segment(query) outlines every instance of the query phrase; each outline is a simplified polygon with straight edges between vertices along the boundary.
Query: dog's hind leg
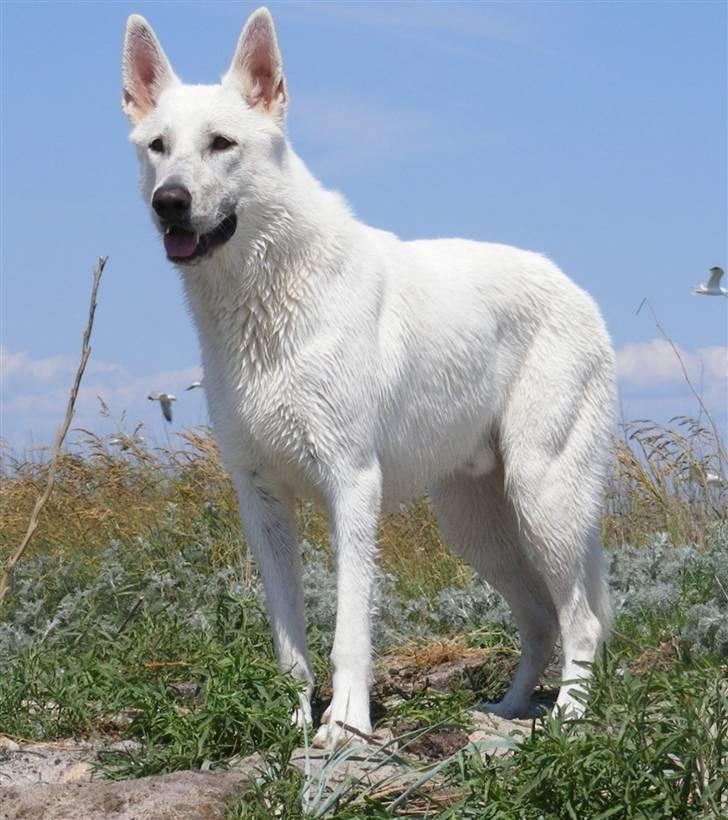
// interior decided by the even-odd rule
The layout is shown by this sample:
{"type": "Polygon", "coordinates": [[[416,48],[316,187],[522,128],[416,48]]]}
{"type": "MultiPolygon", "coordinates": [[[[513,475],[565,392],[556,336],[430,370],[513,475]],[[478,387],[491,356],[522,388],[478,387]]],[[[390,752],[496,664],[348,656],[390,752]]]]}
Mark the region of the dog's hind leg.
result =
{"type": "Polygon", "coordinates": [[[584,537],[584,553],[579,558],[579,570],[571,576],[550,577],[549,583],[560,602],[558,609],[563,659],[562,684],[556,706],[564,712],[576,716],[583,714],[586,685],[591,675],[590,665],[594,660],[599,645],[608,638],[611,622],[611,608],[602,563],[602,551],[598,531],[596,530],[584,537]]]}
{"type": "Polygon", "coordinates": [[[474,478],[460,472],[431,488],[431,497],[443,534],[448,542],[493,586],[502,594],[510,606],[520,635],[522,650],[521,658],[508,692],[499,703],[487,705],[489,709],[504,717],[524,717],[532,714],[531,699],[532,693],[552,654],[558,630],[557,614],[545,582],[533,565],[521,542],[515,511],[505,496],[503,467],[499,462],[490,473],[474,478]]]}
{"type": "Polygon", "coordinates": [[[310,701],[314,678],[308,655],[303,602],[302,568],[297,535],[293,499],[286,489],[274,480],[265,480],[260,475],[233,469],[233,476],[238,493],[242,523],[247,542],[253,554],[263,581],[276,652],[281,668],[289,672],[297,679],[304,682],[300,708],[293,717],[299,725],[312,723],[310,701]]]}
{"type": "Polygon", "coordinates": [[[516,512],[524,542],[532,561],[548,588],[558,617],[563,658],[562,685],[556,707],[575,715],[583,713],[586,686],[598,646],[607,637],[610,624],[610,608],[602,565],[599,537],[599,516],[611,422],[611,396],[607,356],[603,361],[595,364],[571,385],[563,383],[554,387],[532,380],[516,387],[502,418],[501,449],[505,465],[506,493],[516,512]]]}

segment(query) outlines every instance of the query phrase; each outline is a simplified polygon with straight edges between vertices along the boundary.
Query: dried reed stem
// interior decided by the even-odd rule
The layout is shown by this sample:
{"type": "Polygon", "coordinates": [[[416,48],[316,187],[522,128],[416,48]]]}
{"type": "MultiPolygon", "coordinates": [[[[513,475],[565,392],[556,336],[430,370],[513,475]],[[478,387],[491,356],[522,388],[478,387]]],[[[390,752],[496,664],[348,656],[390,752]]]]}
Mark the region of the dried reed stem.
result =
{"type": "Polygon", "coordinates": [[[9,584],[10,578],[15,566],[25,551],[38,525],[39,517],[51,494],[55,481],[55,469],[62,445],[71,423],[82,378],[91,352],[90,341],[97,301],[97,294],[102,274],[108,257],[100,257],[94,272],[87,324],[83,336],[81,358],[71,390],[63,423],[57,432],[48,469],[48,475],[45,489],[35,503],[25,535],[17,549],[7,562],[4,573],[0,579],[0,602],[4,600],[9,584]]]}

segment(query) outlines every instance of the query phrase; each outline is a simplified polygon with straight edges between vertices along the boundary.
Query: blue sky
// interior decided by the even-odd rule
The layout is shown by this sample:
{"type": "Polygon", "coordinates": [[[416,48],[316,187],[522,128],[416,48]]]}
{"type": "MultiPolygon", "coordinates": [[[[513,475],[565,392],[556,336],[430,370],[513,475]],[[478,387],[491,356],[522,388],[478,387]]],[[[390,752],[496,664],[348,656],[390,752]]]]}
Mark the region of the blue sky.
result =
{"type": "MultiPolygon", "coordinates": [[[[727,8],[725,2],[591,2],[430,3],[269,3],[276,21],[291,101],[288,122],[291,141],[316,175],[343,193],[361,219],[407,238],[456,235],[508,243],[547,253],[600,303],[618,351],[624,416],[666,418],[696,410],[675,358],[647,312],[634,313],[645,295],[684,355],[686,365],[724,429],[727,421],[728,299],[689,296],[713,264],[728,267],[727,8]]],[[[49,442],[61,418],[79,350],[94,260],[109,255],[93,339],[93,354],[78,406],[76,425],[107,433],[114,423],[99,414],[98,395],[130,427],[142,420],[150,438],[169,434],[146,394],[154,388],[178,393],[197,374],[198,350],[176,273],[167,261],[138,192],[136,160],[120,108],[120,52],[125,17],[136,11],[148,17],[180,77],[191,82],[216,82],[228,66],[241,27],[255,4],[231,2],[5,2],[2,12],[2,290],[0,435],[20,449],[49,442]]],[[[179,399],[172,431],[207,419],[200,390],[179,399]]]]}

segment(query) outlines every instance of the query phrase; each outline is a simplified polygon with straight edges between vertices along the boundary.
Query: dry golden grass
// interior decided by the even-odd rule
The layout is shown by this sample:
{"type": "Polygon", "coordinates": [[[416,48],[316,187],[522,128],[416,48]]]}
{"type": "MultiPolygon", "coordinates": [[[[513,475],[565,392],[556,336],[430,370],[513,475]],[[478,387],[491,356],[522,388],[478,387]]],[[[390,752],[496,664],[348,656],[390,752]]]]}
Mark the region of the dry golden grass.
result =
{"type": "Polygon", "coordinates": [[[395,658],[405,665],[420,669],[428,668],[447,663],[456,663],[467,659],[484,658],[489,655],[511,651],[514,651],[502,646],[488,647],[478,647],[469,645],[464,635],[455,635],[430,641],[411,641],[395,648],[382,656],[382,663],[386,664],[388,658],[395,658]]]}
{"type": "MultiPolygon", "coordinates": [[[[234,494],[212,437],[203,429],[179,434],[179,448],[148,447],[134,436],[115,435],[112,439],[104,439],[83,430],[73,450],[63,453],[59,462],[55,490],[49,501],[37,532],[34,548],[52,552],[62,549],[94,553],[114,539],[128,541],[162,527],[190,531],[206,505],[212,505],[233,519],[235,507],[234,494]],[[120,445],[109,444],[114,439],[121,441],[120,445]]],[[[47,465],[42,451],[36,460],[20,460],[5,445],[0,463],[0,555],[5,555],[18,539],[27,522],[29,512],[44,481],[47,465]]]]}
{"type": "MultiPolygon", "coordinates": [[[[85,553],[91,560],[114,539],[128,543],[155,530],[183,534],[195,533],[201,517],[210,509],[231,535],[215,544],[212,561],[239,563],[240,540],[234,491],[211,433],[203,427],[177,434],[171,446],[150,446],[134,434],[103,438],[80,430],[74,445],[61,455],[55,489],[45,509],[31,551],[85,553]]],[[[644,421],[625,426],[624,437],[616,442],[614,466],[606,494],[603,532],[605,544],[641,543],[660,530],[669,533],[676,543],[701,542],[709,522],[728,517],[725,455],[711,430],[694,420],[682,418],[667,427],[644,421]]],[[[380,529],[381,563],[411,589],[430,591],[467,582],[471,571],[450,553],[440,536],[430,505],[423,499],[399,514],[386,516],[380,529]]],[[[45,482],[47,451],[36,451],[34,459],[21,459],[7,446],[0,447],[0,562],[4,561],[21,539],[35,501],[45,482]]],[[[327,522],[311,505],[302,505],[299,512],[302,535],[315,545],[328,543],[327,522]]]]}
{"type": "Polygon", "coordinates": [[[615,464],[607,489],[603,522],[603,539],[606,544],[639,544],[649,541],[656,532],[667,532],[675,543],[695,543],[702,545],[709,522],[728,518],[728,490],[725,451],[710,427],[688,417],[678,417],[665,426],[648,421],[638,421],[623,425],[623,437],[615,442],[615,464]]]}
{"type": "Polygon", "coordinates": [[[642,676],[652,674],[656,672],[667,672],[678,662],[679,654],[678,642],[673,638],[662,642],[656,647],[649,647],[643,650],[630,664],[629,668],[634,674],[642,676]]]}
{"type": "MultiPolygon", "coordinates": [[[[234,489],[222,465],[219,451],[209,429],[199,428],[178,434],[175,447],[149,447],[135,435],[116,434],[106,438],[81,430],[73,449],[60,456],[55,490],[48,503],[31,549],[52,553],[73,551],[87,554],[90,560],[114,539],[127,543],[156,529],[190,534],[206,509],[214,508],[217,517],[233,531],[239,529],[234,489]]],[[[426,501],[421,501],[399,514],[385,516],[379,535],[384,568],[405,579],[409,587],[428,589],[466,581],[471,571],[452,555],[440,537],[432,511],[426,501]]],[[[27,525],[28,515],[46,478],[45,451],[36,452],[36,460],[19,459],[6,444],[0,451],[0,564],[16,545],[27,525]]],[[[302,536],[315,544],[328,545],[328,524],[323,514],[308,503],[298,509],[302,536]]],[[[240,546],[222,538],[212,560],[238,563],[240,556],[229,554],[240,546]]]]}

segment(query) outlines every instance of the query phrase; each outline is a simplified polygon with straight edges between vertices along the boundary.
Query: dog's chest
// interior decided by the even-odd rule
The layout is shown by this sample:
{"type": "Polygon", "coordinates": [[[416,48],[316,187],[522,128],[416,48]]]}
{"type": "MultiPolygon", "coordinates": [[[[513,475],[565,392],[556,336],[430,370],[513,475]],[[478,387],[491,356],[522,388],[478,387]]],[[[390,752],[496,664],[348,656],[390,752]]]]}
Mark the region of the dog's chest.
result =
{"type": "Polygon", "coordinates": [[[311,423],[296,387],[302,382],[289,355],[285,321],[279,316],[270,315],[255,305],[251,309],[247,304],[235,310],[218,310],[214,316],[205,313],[198,320],[209,413],[226,460],[249,465],[262,461],[283,463],[304,469],[316,462],[317,452],[311,433],[311,423]]]}

